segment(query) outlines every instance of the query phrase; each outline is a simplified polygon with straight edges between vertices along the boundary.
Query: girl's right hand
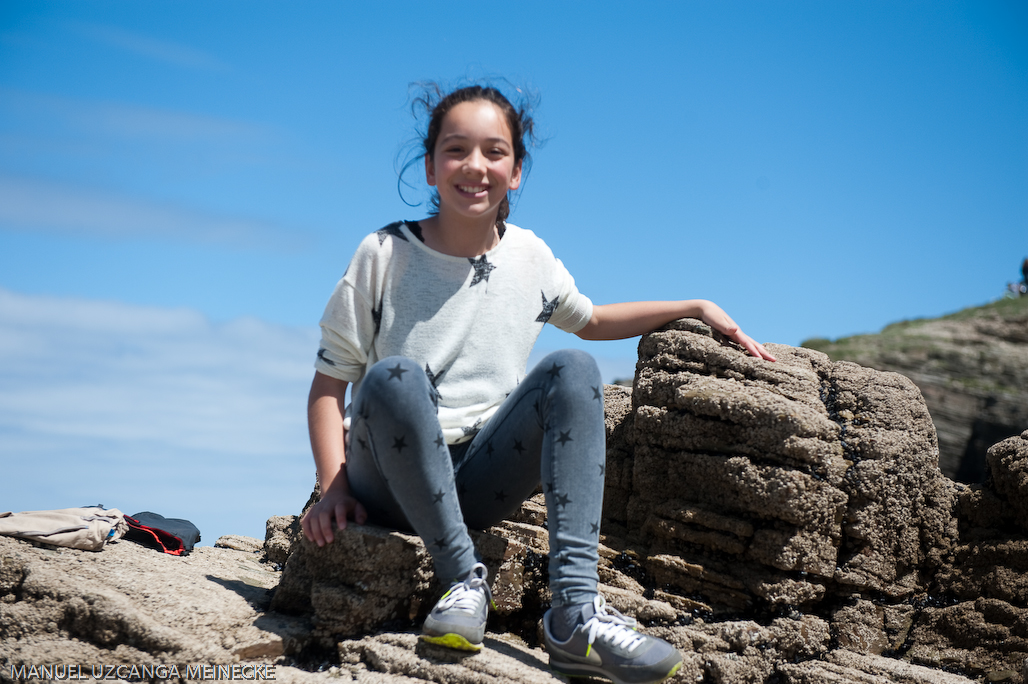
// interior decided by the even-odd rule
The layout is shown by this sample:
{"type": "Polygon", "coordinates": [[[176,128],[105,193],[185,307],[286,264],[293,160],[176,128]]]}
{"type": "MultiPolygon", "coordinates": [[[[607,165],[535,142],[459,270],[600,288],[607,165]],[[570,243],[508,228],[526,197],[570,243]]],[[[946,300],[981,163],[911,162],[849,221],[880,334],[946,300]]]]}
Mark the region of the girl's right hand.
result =
{"type": "Polygon", "coordinates": [[[724,310],[712,302],[703,300],[701,304],[702,321],[738,343],[746,349],[748,353],[754,357],[774,362],[776,358],[768,352],[763,346],[741,331],[739,327],[724,310]]]}
{"type": "Polygon", "coordinates": [[[332,543],[334,539],[332,524],[334,519],[340,530],[345,529],[349,517],[359,524],[364,524],[367,519],[367,512],[361,503],[348,493],[342,493],[337,490],[329,489],[322,497],[320,501],[311,508],[301,520],[301,525],[307,539],[316,543],[319,547],[323,547],[326,543],[332,543]]]}

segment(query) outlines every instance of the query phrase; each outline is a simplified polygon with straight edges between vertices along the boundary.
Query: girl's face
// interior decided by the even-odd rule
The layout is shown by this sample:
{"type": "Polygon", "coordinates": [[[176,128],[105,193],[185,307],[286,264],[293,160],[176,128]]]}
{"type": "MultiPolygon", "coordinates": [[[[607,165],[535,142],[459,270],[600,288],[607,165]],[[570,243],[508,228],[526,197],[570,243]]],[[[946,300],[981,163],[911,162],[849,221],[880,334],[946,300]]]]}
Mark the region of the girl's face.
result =
{"type": "Polygon", "coordinates": [[[521,178],[521,163],[514,160],[514,149],[509,128],[501,109],[484,99],[457,104],[444,116],[433,154],[425,158],[427,183],[436,186],[439,194],[440,215],[452,212],[470,218],[482,218],[494,223],[497,210],[508,191],[518,189],[521,178]]]}

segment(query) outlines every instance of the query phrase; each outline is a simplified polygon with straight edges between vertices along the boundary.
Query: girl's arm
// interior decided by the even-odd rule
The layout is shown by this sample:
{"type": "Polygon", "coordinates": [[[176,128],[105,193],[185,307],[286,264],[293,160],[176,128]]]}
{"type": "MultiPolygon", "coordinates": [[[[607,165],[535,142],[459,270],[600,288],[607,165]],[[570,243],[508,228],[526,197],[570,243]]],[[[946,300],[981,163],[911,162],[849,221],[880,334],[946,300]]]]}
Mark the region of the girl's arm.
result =
{"type": "Polygon", "coordinates": [[[603,340],[622,339],[647,333],[671,321],[686,317],[697,318],[739,343],[753,356],[771,361],[777,360],[759,344],[740,330],[738,326],[718,305],[706,300],[630,302],[594,306],[591,321],[576,335],[585,340],[603,340]]]}
{"type": "Polygon", "coordinates": [[[351,514],[358,524],[363,524],[368,516],[364,508],[351,494],[344,466],[345,460],[343,420],[347,382],[316,372],[310,391],[308,405],[308,421],[311,445],[321,489],[321,499],[307,513],[300,523],[307,538],[320,546],[333,541],[332,522],[334,519],[339,529],[345,529],[347,517],[351,514]]]}

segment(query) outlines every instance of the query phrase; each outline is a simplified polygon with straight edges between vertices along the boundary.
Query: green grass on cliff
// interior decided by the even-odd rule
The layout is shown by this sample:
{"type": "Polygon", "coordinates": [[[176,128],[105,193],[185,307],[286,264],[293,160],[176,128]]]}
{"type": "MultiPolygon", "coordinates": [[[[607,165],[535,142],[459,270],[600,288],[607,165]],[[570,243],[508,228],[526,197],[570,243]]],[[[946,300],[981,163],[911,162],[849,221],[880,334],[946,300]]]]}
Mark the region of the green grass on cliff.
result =
{"type": "Polygon", "coordinates": [[[997,316],[1005,320],[1028,318],[1028,295],[1017,298],[1003,298],[979,307],[970,307],[942,317],[942,319],[961,320],[975,318],[997,316]]]}
{"type": "Polygon", "coordinates": [[[977,307],[971,307],[934,319],[921,318],[893,323],[885,327],[880,333],[857,335],[830,340],[825,338],[812,338],[802,342],[800,346],[827,353],[832,360],[854,360],[858,362],[868,353],[878,353],[892,349],[902,350],[906,353],[928,352],[934,345],[931,335],[917,335],[917,328],[936,320],[967,320],[976,318],[997,317],[1005,320],[1020,319],[1028,320],[1028,296],[1013,299],[1005,298],[977,307]]]}

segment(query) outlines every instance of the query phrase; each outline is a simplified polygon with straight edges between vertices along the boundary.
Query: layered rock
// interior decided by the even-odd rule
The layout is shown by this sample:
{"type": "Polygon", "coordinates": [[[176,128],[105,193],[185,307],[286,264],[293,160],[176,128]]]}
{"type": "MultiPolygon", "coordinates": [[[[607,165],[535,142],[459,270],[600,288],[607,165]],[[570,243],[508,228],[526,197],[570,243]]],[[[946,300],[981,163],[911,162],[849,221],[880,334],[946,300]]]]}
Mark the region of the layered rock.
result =
{"type": "Polygon", "coordinates": [[[101,553],[45,546],[0,536],[0,681],[14,680],[13,669],[57,663],[83,666],[87,677],[92,666],[178,666],[184,678],[188,666],[226,664],[243,661],[269,662],[299,647],[309,629],[305,620],[266,613],[271,589],[277,585],[280,574],[261,561],[256,552],[198,546],[189,557],[168,556],[125,540],[109,543],[101,553]]]}
{"type": "MultiPolygon", "coordinates": [[[[915,684],[996,681],[1024,684],[1028,642],[1028,432],[997,444],[988,452],[988,477],[981,486],[958,486],[939,473],[934,430],[920,393],[905,377],[832,360],[817,351],[771,345],[777,364],[752,359],[695,321],[681,321],[642,339],[635,389],[605,388],[608,458],[599,576],[607,602],[682,649],[685,664],[675,680],[724,684],[741,682],[915,684]]],[[[439,593],[425,548],[417,536],[352,524],[323,549],[302,539],[296,515],[271,518],[265,542],[230,536],[185,558],[168,557],[123,541],[95,554],[0,538],[0,681],[11,681],[11,667],[54,662],[147,664],[274,663],[279,681],[442,682],[555,682],[539,644],[539,619],[549,603],[546,510],[540,495],[524,504],[515,519],[475,535],[497,599],[484,652],[470,657],[420,643],[415,631],[439,593]]]]}
{"type": "MultiPolygon", "coordinates": [[[[816,351],[770,345],[779,362],[772,364],[750,358],[699,323],[685,319],[642,339],[634,390],[605,387],[608,457],[600,573],[602,590],[613,605],[686,651],[686,676],[706,681],[965,681],[959,674],[945,675],[924,666],[953,669],[999,681],[1019,681],[1021,663],[1028,654],[1020,640],[1022,598],[1016,583],[1025,556],[1017,542],[987,545],[960,537],[964,530],[982,529],[967,516],[1000,516],[990,523],[1009,525],[1021,519],[1027,463],[1018,447],[997,445],[994,469],[1005,474],[986,488],[963,488],[940,474],[934,428],[920,392],[906,377],[829,359],[816,351]],[[976,602],[961,601],[959,589],[991,583],[990,594],[976,602]],[[972,572],[971,555],[1000,562],[1000,567],[972,572]]],[[[495,624],[537,644],[538,617],[547,604],[545,511],[540,500],[528,502],[517,520],[478,536],[498,593],[506,596],[495,624]]],[[[413,586],[395,593],[389,619],[418,623],[431,604],[430,564],[418,539],[394,533],[385,536],[409,548],[400,572],[413,586]]],[[[362,572],[386,571],[392,560],[346,571],[344,582],[318,567],[326,552],[300,541],[296,566],[321,577],[301,580],[297,607],[316,595],[362,593],[362,572]]],[[[352,526],[331,564],[360,564],[375,554],[356,550],[381,532],[352,526]]],[[[281,587],[291,586],[292,558],[281,587]]]]}
{"type": "Polygon", "coordinates": [[[835,360],[847,360],[878,369],[899,372],[912,379],[921,391],[933,418],[939,439],[941,469],[949,477],[964,483],[980,483],[985,475],[985,452],[994,443],[1028,428],[1028,296],[1017,299],[1005,299],[986,306],[968,309],[943,318],[908,321],[887,326],[880,334],[854,336],[831,341],[820,339],[804,341],[803,346],[823,351],[835,360]]]}
{"type": "Polygon", "coordinates": [[[915,386],[903,376],[832,361],[818,352],[775,345],[768,347],[779,359],[772,365],[719,342],[705,325],[686,320],[647,336],[641,343],[634,396],[633,485],[627,503],[628,541],[647,550],[645,568],[657,581],[684,595],[701,594],[720,615],[760,610],[810,610],[838,591],[877,592],[893,599],[907,598],[924,589],[923,564],[931,549],[944,543],[954,495],[953,485],[938,471],[936,442],[930,416],[915,386]]]}
{"type": "Polygon", "coordinates": [[[954,668],[975,676],[993,676],[992,681],[1007,681],[1000,677],[1006,673],[1010,682],[1024,676],[1019,665],[1028,657],[1028,515],[1028,430],[1019,436],[1006,439],[987,451],[987,477],[984,485],[962,488],[957,507],[957,532],[951,544],[939,550],[938,568],[931,580],[928,594],[935,600],[926,601],[919,611],[911,633],[907,657],[930,666],[954,668]]]}
{"type": "Polygon", "coordinates": [[[746,356],[695,321],[680,321],[641,340],[632,411],[625,420],[633,432],[616,447],[632,461],[632,481],[628,495],[619,487],[626,514],[613,511],[609,528],[628,520],[623,533],[649,575],[666,590],[708,603],[715,614],[781,614],[796,610],[825,617],[839,646],[865,654],[898,656],[912,662],[1002,681],[1021,681],[1026,656],[1028,544],[1025,539],[1028,503],[1028,432],[995,445],[988,453],[988,478],[982,486],[968,487],[951,482],[937,468],[934,430],[920,393],[904,376],[831,360],[818,352],[770,345],[779,363],[766,364],[746,356]]]}
{"type": "MultiPolygon", "coordinates": [[[[312,624],[311,638],[323,649],[331,649],[339,639],[373,631],[385,625],[405,630],[419,625],[440,594],[432,569],[431,558],[420,539],[415,536],[375,527],[350,524],[345,531],[338,531],[334,542],[322,548],[302,537],[293,545],[283,579],[276,592],[270,608],[281,612],[311,615],[312,624]]],[[[497,613],[501,618],[523,611],[527,603],[538,612],[540,583],[531,581],[532,552],[524,541],[536,541],[544,554],[546,531],[518,530],[518,523],[507,523],[489,532],[472,534],[476,546],[489,570],[497,613]],[[525,581],[526,563],[529,567],[529,582],[525,581]]]]}

